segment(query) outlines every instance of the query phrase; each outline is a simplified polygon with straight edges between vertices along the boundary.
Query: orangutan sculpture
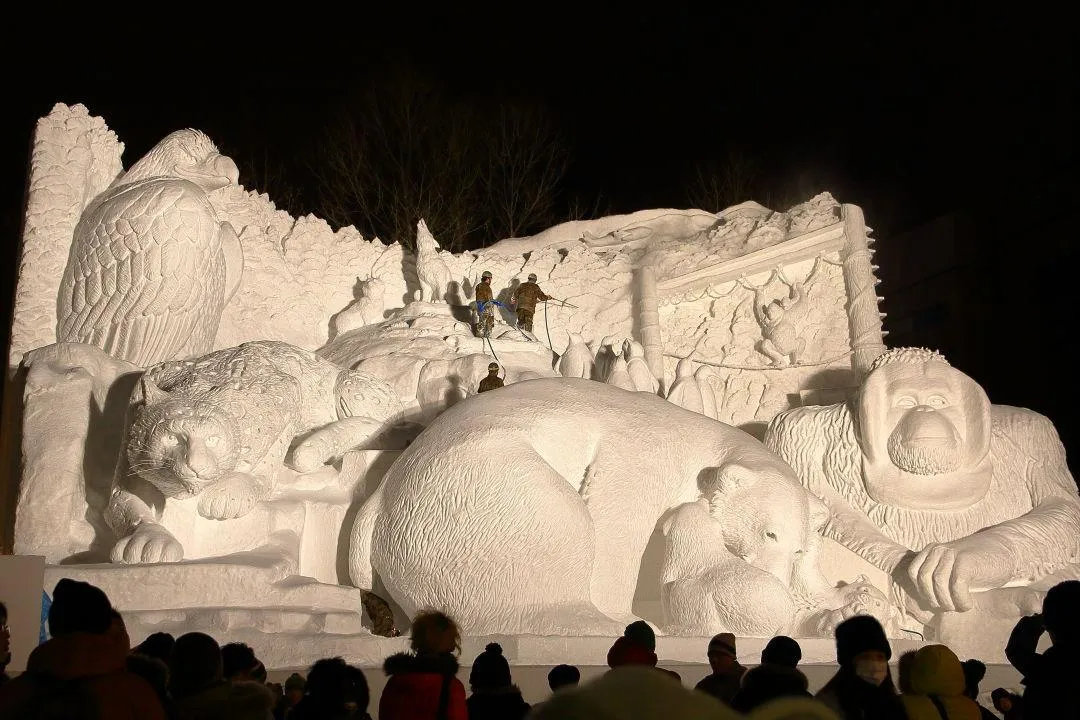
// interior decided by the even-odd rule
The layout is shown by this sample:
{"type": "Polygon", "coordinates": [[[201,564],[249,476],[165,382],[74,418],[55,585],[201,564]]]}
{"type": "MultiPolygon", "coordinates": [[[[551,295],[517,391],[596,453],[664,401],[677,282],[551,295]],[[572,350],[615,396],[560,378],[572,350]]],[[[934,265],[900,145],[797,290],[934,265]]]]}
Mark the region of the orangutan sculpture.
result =
{"type": "Polygon", "coordinates": [[[923,623],[944,615],[982,608],[1004,613],[1000,599],[1011,598],[1013,616],[1024,613],[1032,598],[1003,588],[1043,587],[1077,572],[1080,555],[1080,497],[1065,462],[1064,450],[1049,419],[1028,410],[991,404],[981,387],[936,352],[916,348],[890,349],[874,362],[854,404],[796,408],[774,418],[764,440],[790,464],[808,488],[826,502],[831,514],[825,535],[891,576],[908,612],[923,623]],[[1014,605],[1023,596],[1027,606],[1014,605]]]}

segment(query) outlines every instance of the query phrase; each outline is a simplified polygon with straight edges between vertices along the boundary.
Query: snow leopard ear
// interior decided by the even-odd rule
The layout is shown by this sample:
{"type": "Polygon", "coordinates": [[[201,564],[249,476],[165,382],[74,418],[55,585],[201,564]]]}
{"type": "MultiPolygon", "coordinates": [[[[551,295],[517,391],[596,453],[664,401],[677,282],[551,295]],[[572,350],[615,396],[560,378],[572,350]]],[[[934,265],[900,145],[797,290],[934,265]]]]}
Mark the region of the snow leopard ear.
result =
{"type": "Polygon", "coordinates": [[[161,402],[168,398],[168,393],[160,388],[157,385],[149,373],[144,373],[140,380],[139,387],[140,393],[143,403],[147,406],[151,406],[161,402]]]}

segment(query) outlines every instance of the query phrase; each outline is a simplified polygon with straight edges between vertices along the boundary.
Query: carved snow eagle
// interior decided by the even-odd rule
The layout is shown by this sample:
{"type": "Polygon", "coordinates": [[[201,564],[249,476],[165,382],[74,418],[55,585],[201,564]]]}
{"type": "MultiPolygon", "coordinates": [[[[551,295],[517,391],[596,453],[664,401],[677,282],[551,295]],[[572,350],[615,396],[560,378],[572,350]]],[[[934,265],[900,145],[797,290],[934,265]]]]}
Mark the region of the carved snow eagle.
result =
{"type": "Polygon", "coordinates": [[[186,129],[169,134],[88,206],[75,228],[73,241],[58,297],[57,341],[86,343],[100,347],[113,356],[144,367],[166,360],[205,354],[211,349],[224,305],[238,287],[243,269],[242,248],[231,224],[219,221],[207,193],[239,182],[237,166],[201,131],[186,129]]]}

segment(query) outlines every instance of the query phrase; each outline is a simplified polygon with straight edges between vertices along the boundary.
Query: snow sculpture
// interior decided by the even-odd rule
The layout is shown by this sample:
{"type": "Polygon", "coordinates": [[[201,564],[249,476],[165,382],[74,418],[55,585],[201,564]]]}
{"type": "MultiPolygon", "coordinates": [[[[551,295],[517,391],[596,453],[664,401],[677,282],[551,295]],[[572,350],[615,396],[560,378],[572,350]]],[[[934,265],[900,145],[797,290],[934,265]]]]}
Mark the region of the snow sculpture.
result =
{"type": "Polygon", "coordinates": [[[22,480],[19,486],[15,518],[15,553],[44,555],[49,564],[106,559],[114,539],[103,518],[110,497],[112,477],[123,438],[127,401],[143,369],[113,358],[97,347],[75,343],[58,343],[29,352],[22,365],[26,373],[22,427],[22,480]]]}
{"type": "Polygon", "coordinates": [[[342,311],[333,317],[332,322],[331,340],[349,331],[382,321],[385,314],[385,299],[386,283],[377,277],[372,277],[363,282],[357,277],[358,284],[362,286],[361,295],[342,311]]]}
{"type": "Polygon", "coordinates": [[[689,356],[680,360],[676,369],[676,377],[668,393],[668,401],[693,412],[704,414],[704,404],[701,389],[698,385],[693,368],[693,359],[689,356]]]}
{"type": "Polygon", "coordinates": [[[219,220],[208,199],[208,192],[239,182],[236,163],[221,154],[205,134],[189,128],[169,134],[88,206],[78,223],[58,296],[57,339],[96,345],[117,358],[145,367],[159,361],[205,353],[212,348],[223,308],[238,287],[243,267],[243,253],[232,225],[219,220]]]}
{"type": "Polygon", "coordinates": [[[627,358],[627,369],[635,390],[655,394],[659,391],[659,382],[652,373],[645,358],[645,350],[642,344],[632,340],[627,346],[626,354],[627,358]]]}
{"type": "Polygon", "coordinates": [[[198,513],[206,519],[227,520],[245,516],[274,491],[275,479],[288,454],[290,467],[301,473],[315,471],[329,461],[367,444],[403,411],[391,387],[373,377],[335,365],[307,351],[277,342],[255,342],[216,352],[194,361],[171,361],[150,368],[142,378],[132,406],[132,419],[126,449],[128,471],[121,479],[110,504],[108,519],[119,539],[111,554],[114,562],[171,562],[180,560],[184,549],[168,530],[157,522],[157,513],[171,499],[197,498],[198,513]]]}
{"type": "MultiPolygon", "coordinates": [[[[716,566],[729,559],[728,578],[769,608],[759,627],[783,627],[792,620],[792,605],[756,594],[789,584],[798,556],[812,544],[810,499],[787,465],[747,434],[655,397],[581,379],[558,378],[527,381],[469,399],[444,412],[392,465],[380,486],[362,506],[353,528],[349,561],[352,578],[360,588],[371,588],[375,573],[406,615],[430,605],[448,610],[469,633],[618,634],[630,619],[643,553],[658,523],[671,509],[704,500],[697,523],[709,526],[687,542],[704,547],[716,566]],[[783,540],[770,538],[769,532],[783,532],[783,540]]],[[[671,580],[680,580],[684,567],[669,565],[671,580]]]]}
{"type": "Polygon", "coordinates": [[[776,416],[767,431],[766,443],[788,461],[809,489],[828,503],[831,515],[826,534],[839,545],[835,562],[845,573],[876,572],[902,600],[902,609],[932,638],[955,645],[968,654],[998,655],[1016,618],[1039,607],[1042,590],[1080,573],[1080,496],[1065,463],[1064,450],[1051,423],[1045,417],[1021,408],[991,405],[981,387],[935,352],[914,348],[888,350],[874,362],[854,404],[797,408],[776,416]]]}
{"type": "Polygon", "coordinates": [[[759,288],[755,293],[754,306],[756,319],[761,327],[762,339],[758,347],[759,351],[770,359],[774,365],[795,364],[806,345],[806,338],[799,337],[795,326],[787,316],[787,312],[805,300],[805,292],[801,283],[796,283],[791,286],[790,295],[766,303],[759,288]]]}
{"type": "Polygon", "coordinates": [[[837,587],[830,586],[818,567],[820,532],[829,516],[825,505],[789,480],[789,476],[773,468],[751,469],[736,463],[720,473],[706,498],[677,507],[661,523],[666,548],[660,575],[666,633],[706,637],[725,630],[746,637],[770,637],[780,633],[799,637],[830,636],[842,619],[867,610],[893,628],[900,618],[885,596],[864,579],[837,587]]]}
{"type": "Polygon", "coordinates": [[[429,230],[425,222],[422,218],[417,224],[416,247],[416,268],[419,281],[421,295],[419,300],[433,303],[444,302],[451,278],[451,274],[444,261],[439,255],[439,245],[429,230]]]}
{"type": "Polygon", "coordinates": [[[569,341],[566,349],[558,360],[558,369],[561,376],[566,377],[590,379],[593,373],[594,359],[592,351],[581,336],[574,333],[569,333],[569,341]]]}

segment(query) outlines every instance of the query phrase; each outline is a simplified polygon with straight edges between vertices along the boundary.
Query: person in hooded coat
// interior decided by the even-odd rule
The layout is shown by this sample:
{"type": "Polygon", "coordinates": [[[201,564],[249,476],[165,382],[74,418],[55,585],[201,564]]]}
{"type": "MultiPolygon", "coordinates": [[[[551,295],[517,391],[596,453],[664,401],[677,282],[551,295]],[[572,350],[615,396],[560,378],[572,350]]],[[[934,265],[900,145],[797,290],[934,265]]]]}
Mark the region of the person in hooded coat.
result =
{"type": "Polygon", "coordinates": [[[910,664],[910,678],[911,692],[902,695],[901,699],[909,720],[981,720],[981,713],[977,703],[965,695],[966,679],[960,660],[950,649],[942,645],[927,645],[917,650],[910,664]]]}
{"type": "Polygon", "coordinates": [[[421,612],[413,621],[410,633],[411,653],[401,653],[390,656],[384,663],[384,669],[389,679],[381,695],[378,714],[379,720],[469,720],[464,685],[455,677],[459,667],[456,655],[460,650],[460,633],[454,620],[439,611],[421,612]]]}
{"type": "Polygon", "coordinates": [[[510,667],[502,652],[501,646],[497,643],[490,643],[474,661],[470,675],[470,683],[472,694],[467,701],[468,712],[470,720],[519,720],[525,717],[531,706],[523,700],[520,690],[512,682],[510,667]]]}
{"type": "Polygon", "coordinates": [[[1049,590],[1044,598],[1042,614],[1020,618],[1013,630],[1005,651],[1009,661],[1023,676],[1024,691],[1022,702],[1024,720],[1041,720],[1045,718],[1066,719],[1080,718],[1080,686],[1077,682],[1077,673],[1080,668],[1080,594],[1080,581],[1073,580],[1060,583],[1049,590]],[[1036,651],[1043,632],[1049,633],[1052,646],[1041,654],[1036,651]]]}
{"type": "Polygon", "coordinates": [[[51,639],[35,648],[29,656],[26,671],[0,687],[0,719],[37,717],[90,718],[97,720],[165,720],[164,709],[148,682],[126,669],[130,642],[121,624],[114,624],[114,612],[105,593],[94,585],[65,578],[58,582],[53,592],[48,622],[51,639]]]}
{"type": "Polygon", "coordinates": [[[870,615],[857,615],[842,622],[835,630],[838,671],[815,696],[832,710],[843,720],[905,720],[904,709],[894,686],[888,662],[892,655],[891,647],[880,623],[870,615]]]}
{"type": "Polygon", "coordinates": [[[172,720],[266,720],[271,717],[275,699],[273,693],[263,684],[253,681],[229,681],[224,678],[221,648],[214,639],[203,633],[193,632],[182,635],[176,640],[170,662],[170,688],[172,699],[170,714],[172,720]]]}

